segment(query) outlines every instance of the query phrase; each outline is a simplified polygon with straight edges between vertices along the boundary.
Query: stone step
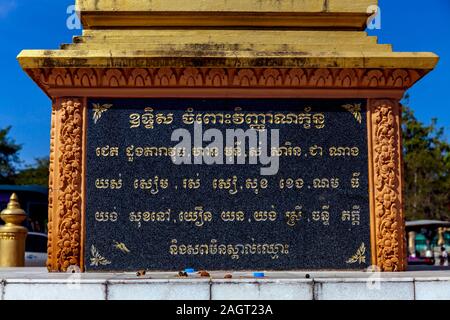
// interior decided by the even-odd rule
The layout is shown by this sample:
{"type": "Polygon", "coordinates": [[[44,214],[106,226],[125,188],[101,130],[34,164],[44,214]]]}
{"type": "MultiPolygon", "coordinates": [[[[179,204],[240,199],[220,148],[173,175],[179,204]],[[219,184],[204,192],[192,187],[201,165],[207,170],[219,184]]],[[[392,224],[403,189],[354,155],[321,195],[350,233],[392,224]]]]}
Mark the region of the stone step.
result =
{"type": "Polygon", "coordinates": [[[199,42],[230,43],[275,44],[304,43],[318,43],[327,44],[329,40],[336,41],[344,41],[343,44],[350,42],[354,43],[377,44],[377,37],[373,36],[367,36],[367,32],[337,31],[298,31],[276,30],[223,30],[219,29],[209,30],[202,29],[194,30],[181,30],[177,29],[161,30],[140,30],[132,29],[130,30],[83,30],[83,39],[91,41],[112,42],[120,42],[125,40],[136,39],[142,41],[150,42],[170,43],[174,42],[191,43],[199,42]]]}
{"type": "Polygon", "coordinates": [[[377,4],[377,0],[304,0],[300,1],[284,0],[273,1],[269,0],[205,0],[201,1],[183,0],[155,0],[151,1],[131,0],[108,0],[102,1],[78,0],[77,3],[84,29],[115,27],[166,27],[180,26],[193,27],[267,27],[351,29],[364,30],[368,16],[368,7],[377,4]]]}
{"type": "MultiPolygon", "coordinates": [[[[230,44],[211,44],[203,43],[181,44],[154,44],[146,42],[126,42],[122,43],[115,43],[108,46],[111,50],[125,50],[131,48],[134,50],[142,50],[159,52],[164,51],[181,51],[185,52],[194,51],[199,51],[203,54],[210,52],[231,53],[238,51],[244,51],[253,52],[256,46],[254,45],[230,44]]],[[[392,45],[365,45],[361,44],[357,45],[351,44],[343,46],[338,44],[324,45],[303,44],[291,45],[280,45],[265,45],[258,51],[265,52],[296,52],[300,53],[305,52],[343,52],[348,51],[353,52],[357,51],[376,52],[392,52],[392,45]]],[[[104,44],[88,42],[86,43],[63,44],[60,49],[67,50],[96,50],[104,48],[104,44]]]]}

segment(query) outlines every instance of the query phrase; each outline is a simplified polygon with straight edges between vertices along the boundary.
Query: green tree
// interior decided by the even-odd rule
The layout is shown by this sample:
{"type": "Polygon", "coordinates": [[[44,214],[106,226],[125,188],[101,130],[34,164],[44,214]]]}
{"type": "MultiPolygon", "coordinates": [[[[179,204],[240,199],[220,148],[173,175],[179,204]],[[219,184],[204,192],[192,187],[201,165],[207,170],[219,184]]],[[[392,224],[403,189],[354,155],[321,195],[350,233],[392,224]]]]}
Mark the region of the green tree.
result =
{"type": "MultiPolygon", "coordinates": [[[[437,128],[437,119],[433,119],[430,125],[426,125],[417,120],[413,111],[408,106],[404,106],[403,111],[402,123],[403,135],[404,179],[405,187],[404,191],[405,201],[405,211],[407,220],[426,219],[450,220],[450,145],[445,139],[444,134],[444,128],[437,128]]],[[[409,103],[409,96],[405,96],[404,104],[409,103]]]]}
{"type": "Polygon", "coordinates": [[[15,180],[15,184],[20,185],[38,185],[46,187],[48,186],[49,172],[49,158],[48,157],[44,158],[35,158],[35,164],[26,166],[26,168],[22,170],[16,175],[15,180]]]}
{"type": "Polygon", "coordinates": [[[4,129],[0,129],[0,184],[13,184],[17,167],[20,163],[18,154],[21,149],[21,145],[16,144],[15,141],[8,136],[12,127],[7,127],[4,129]]]}

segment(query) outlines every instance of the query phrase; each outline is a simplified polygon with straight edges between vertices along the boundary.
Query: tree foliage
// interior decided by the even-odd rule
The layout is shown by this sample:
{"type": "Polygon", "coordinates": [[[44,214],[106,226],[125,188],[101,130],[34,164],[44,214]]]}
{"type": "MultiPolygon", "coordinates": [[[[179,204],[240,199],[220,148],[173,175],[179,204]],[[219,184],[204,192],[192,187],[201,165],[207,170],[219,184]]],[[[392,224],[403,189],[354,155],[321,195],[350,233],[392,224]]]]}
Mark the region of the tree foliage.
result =
{"type": "Polygon", "coordinates": [[[0,184],[25,185],[35,185],[48,186],[48,182],[49,158],[38,158],[33,165],[28,165],[23,169],[19,168],[22,163],[19,157],[19,153],[22,148],[22,146],[16,143],[10,136],[11,126],[0,130],[0,184]]]}
{"type": "Polygon", "coordinates": [[[7,127],[3,129],[0,129],[0,184],[13,184],[17,167],[20,163],[19,158],[19,152],[22,148],[21,145],[16,144],[14,140],[8,136],[12,127],[7,127]]]}
{"type": "MultiPolygon", "coordinates": [[[[403,137],[404,181],[404,198],[406,218],[409,220],[426,219],[450,220],[450,145],[446,140],[444,134],[444,129],[437,126],[437,119],[433,119],[429,125],[422,124],[415,116],[414,113],[408,106],[404,106],[402,119],[403,137]]],[[[407,103],[410,97],[405,97],[407,103]]]]}
{"type": "Polygon", "coordinates": [[[49,172],[49,158],[47,157],[45,158],[36,158],[34,164],[26,166],[26,168],[22,170],[16,175],[15,180],[15,184],[20,185],[38,185],[46,187],[48,186],[49,172]]]}

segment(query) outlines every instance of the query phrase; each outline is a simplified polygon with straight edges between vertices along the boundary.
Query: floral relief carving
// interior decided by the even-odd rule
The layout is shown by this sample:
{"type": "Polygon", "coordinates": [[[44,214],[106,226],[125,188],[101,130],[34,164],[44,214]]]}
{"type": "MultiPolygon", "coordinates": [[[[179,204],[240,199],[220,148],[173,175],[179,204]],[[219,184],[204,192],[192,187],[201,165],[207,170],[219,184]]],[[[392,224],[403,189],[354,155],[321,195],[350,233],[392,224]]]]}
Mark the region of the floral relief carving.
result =
{"type": "Polygon", "coordinates": [[[52,270],[65,271],[71,266],[75,265],[79,266],[81,262],[81,243],[82,203],[82,136],[83,113],[81,101],[75,100],[64,100],[58,110],[59,118],[58,138],[56,143],[57,147],[57,160],[55,157],[55,152],[53,152],[54,161],[58,162],[58,173],[56,177],[58,189],[51,192],[56,192],[57,196],[57,219],[53,219],[51,223],[51,237],[55,241],[57,250],[49,255],[49,266],[52,270]]]}
{"type": "Polygon", "coordinates": [[[383,70],[379,69],[297,69],[275,68],[252,69],[222,68],[190,68],[166,68],[146,69],[142,68],[130,69],[88,69],[84,68],[76,69],[63,68],[51,69],[39,69],[27,70],[30,75],[43,89],[56,88],[97,88],[164,87],[254,87],[317,88],[384,88],[405,89],[411,86],[423,75],[423,71],[416,70],[390,69],[383,70]]]}
{"type": "Polygon", "coordinates": [[[401,271],[405,269],[404,236],[404,225],[403,214],[401,204],[401,171],[400,167],[401,163],[400,146],[400,108],[397,102],[390,100],[370,100],[370,110],[372,125],[371,136],[372,144],[374,179],[374,201],[375,239],[376,259],[378,267],[383,271],[401,271]]]}
{"type": "Polygon", "coordinates": [[[54,108],[52,111],[51,121],[50,142],[49,170],[49,191],[48,216],[48,234],[47,257],[47,266],[50,271],[52,266],[53,250],[53,213],[54,203],[53,196],[54,192],[55,168],[55,142],[56,120],[57,112],[54,108]]]}

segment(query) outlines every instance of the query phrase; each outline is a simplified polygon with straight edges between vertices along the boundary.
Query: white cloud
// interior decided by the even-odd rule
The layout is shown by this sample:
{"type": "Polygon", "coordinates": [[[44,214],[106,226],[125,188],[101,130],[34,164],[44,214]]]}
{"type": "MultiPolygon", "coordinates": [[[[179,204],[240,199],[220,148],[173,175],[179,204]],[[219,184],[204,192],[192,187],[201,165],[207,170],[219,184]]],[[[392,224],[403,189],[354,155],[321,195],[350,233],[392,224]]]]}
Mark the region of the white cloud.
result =
{"type": "Polygon", "coordinates": [[[2,18],[6,17],[9,13],[15,9],[17,5],[15,0],[0,0],[0,18],[2,18]]]}

